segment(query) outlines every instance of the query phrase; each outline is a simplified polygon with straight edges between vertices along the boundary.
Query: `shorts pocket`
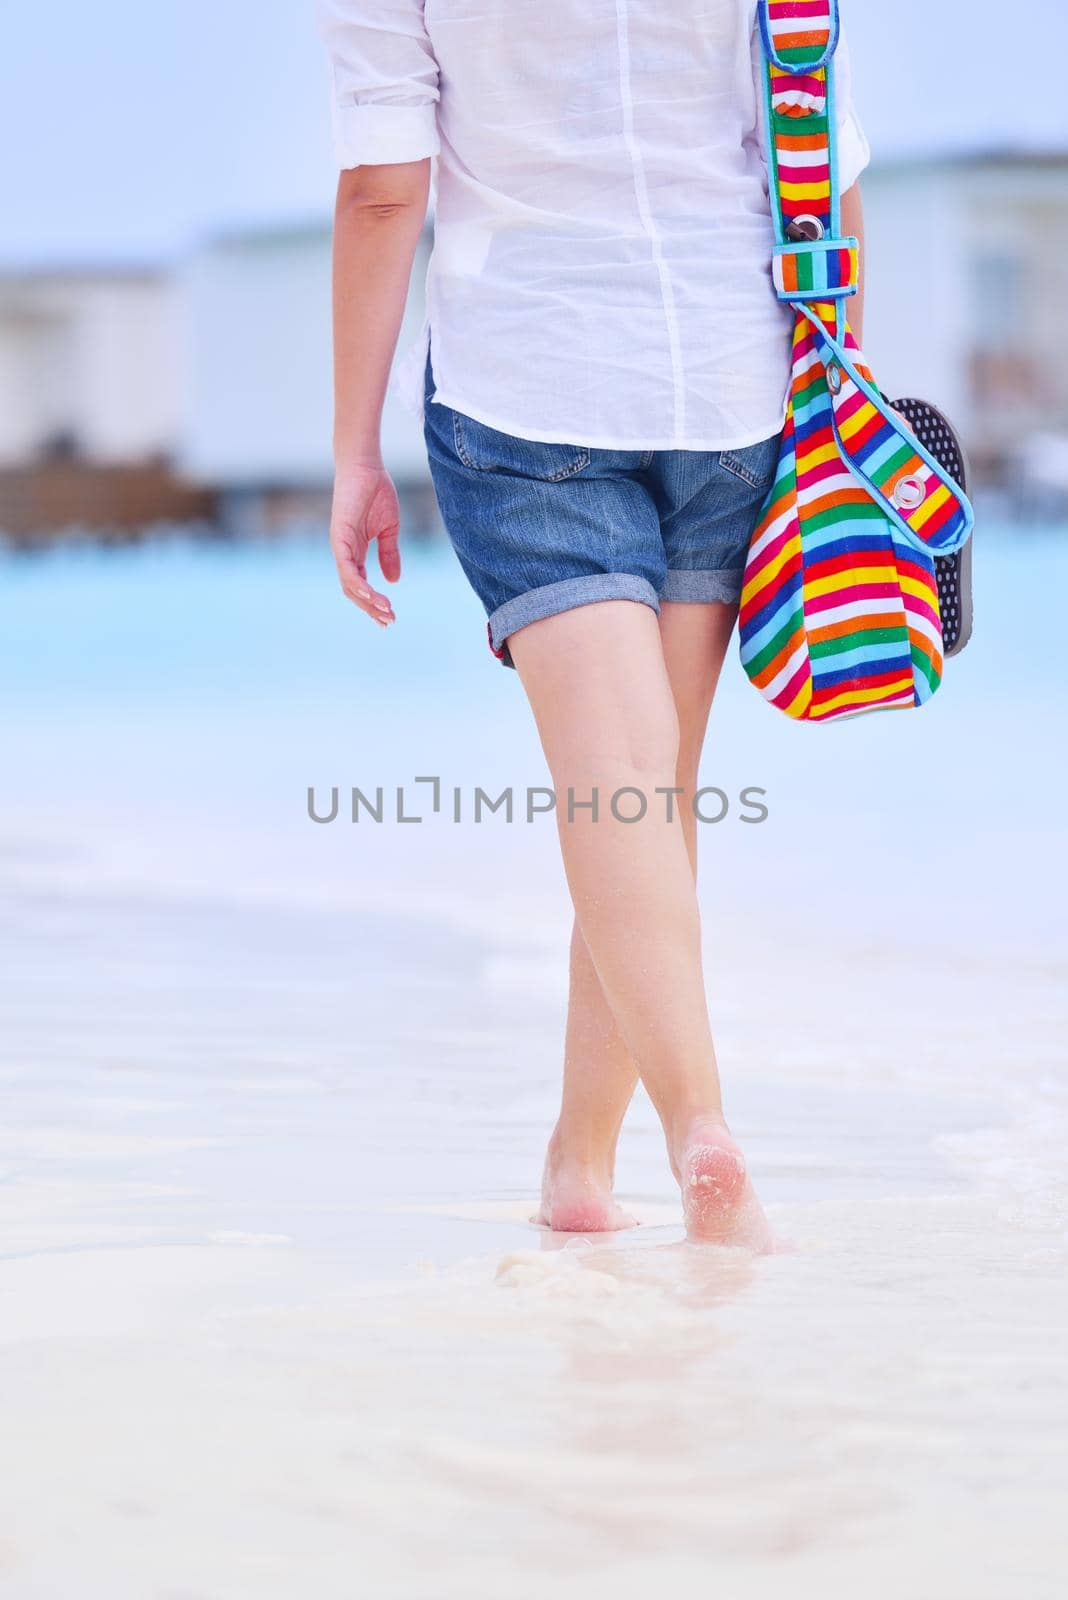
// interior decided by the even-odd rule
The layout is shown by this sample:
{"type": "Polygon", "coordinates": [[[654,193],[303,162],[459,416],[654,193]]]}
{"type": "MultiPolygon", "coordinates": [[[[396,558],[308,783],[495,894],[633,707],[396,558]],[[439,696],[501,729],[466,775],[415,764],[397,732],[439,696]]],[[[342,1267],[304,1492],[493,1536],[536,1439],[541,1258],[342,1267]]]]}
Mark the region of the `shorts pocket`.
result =
{"type": "Polygon", "coordinates": [[[754,488],[765,490],[770,487],[774,479],[780,453],[781,435],[777,434],[768,439],[742,449],[720,452],[720,465],[728,472],[754,488]]]}
{"type": "Polygon", "coordinates": [[[477,471],[502,473],[549,482],[558,482],[575,476],[590,465],[590,450],[574,445],[539,442],[511,436],[454,410],[452,414],[454,443],[457,456],[464,465],[477,471]]]}

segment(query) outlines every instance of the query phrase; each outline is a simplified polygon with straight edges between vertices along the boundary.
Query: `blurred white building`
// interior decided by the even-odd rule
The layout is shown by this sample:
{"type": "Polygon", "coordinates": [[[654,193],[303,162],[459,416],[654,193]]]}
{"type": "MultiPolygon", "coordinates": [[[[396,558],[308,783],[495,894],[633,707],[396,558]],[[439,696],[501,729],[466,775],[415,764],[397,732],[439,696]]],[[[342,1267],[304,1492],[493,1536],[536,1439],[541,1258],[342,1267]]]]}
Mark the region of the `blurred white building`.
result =
{"type": "MultiPolygon", "coordinates": [[[[157,458],[171,460],[179,474],[162,487],[171,502],[185,480],[209,490],[215,504],[302,506],[325,494],[331,474],[330,225],[325,217],[306,224],[236,232],[206,240],[172,270],[53,271],[0,274],[0,481],[43,459],[77,459],[87,468],[126,470],[157,458]]],[[[916,393],[944,406],[958,423],[979,469],[1002,481],[1041,462],[1045,482],[1068,461],[1068,325],[1063,306],[1064,261],[1068,260],[1068,152],[1044,155],[975,154],[879,165],[864,178],[868,241],[867,352],[887,393],[916,393]]],[[[383,424],[387,464],[418,505],[428,479],[419,423],[390,398],[383,424]]],[[[422,323],[428,234],[416,263],[400,348],[414,342],[422,323]]],[[[84,500],[84,486],[71,482],[67,499],[84,500]]]]}
{"type": "MultiPolygon", "coordinates": [[[[320,489],[331,477],[332,405],[331,348],[331,230],[327,221],[302,226],[227,234],[208,241],[195,252],[186,275],[184,308],[191,380],[190,403],[182,432],[181,461],[191,475],[235,492],[275,488],[320,489]]],[[[428,476],[420,424],[389,396],[383,419],[383,453],[398,483],[422,482],[428,476]]],[[[423,288],[431,239],[426,234],[419,249],[399,348],[402,353],[417,336],[423,322],[423,288]]]]}
{"type": "MultiPolygon", "coordinates": [[[[887,392],[919,394],[943,406],[958,423],[979,469],[1003,477],[1037,429],[1068,438],[1068,322],[1062,307],[1063,262],[1068,259],[1068,153],[1041,156],[973,154],[879,165],[865,176],[868,282],[865,344],[878,376],[887,392]]],[[[192,372],[191,404],[181,458],[193,475],[232,486],[280,482],[311,485],[329,476],[330,402],[330,243],[328,226],[235,234],[206,243],[191,265],[187,308],[192,372]]],[[[397,477],[408,484],[425,480],[426,468],[419,426],[390,399],[384,422],[384,451],[397,477]]],[[[429,238],[425,238],[415,270],[400,350],[414,340],[423,318],[423,287],[429,238]]]]}
{"type": "Polygon", "coordinates": [[[125,463],[171,452],[177,444],[186,397],[174,273],[157,269],[94,268],[0,273],[0,466],[20,465],[50,453],[79,456],[102,463],[125,463]]]}
{"type": "Polygon", "coordinates": [[[172,468],[189,403],[178,284],[173,269],[92,267],[0,273],[0,538],[29,544],[66,530],[90,531],[99,538],[129,538],[158,523],[215,522],[218,498],[209,487],[186,481],[172,468]]]}
{"type": "Polygon", "coordinates": [[[865,346],[881,385],[893,396],[912,393],[941,404],[958,423],[977,466],[998,477],[1011,470],[1037,432],[1068,439],[1068,317],[1064,315],[1065,263],[1068,258],[1068,151],[1046,155],[982,154],[880,165],[863,180],[867,225],[867,296],[865,346]]]}

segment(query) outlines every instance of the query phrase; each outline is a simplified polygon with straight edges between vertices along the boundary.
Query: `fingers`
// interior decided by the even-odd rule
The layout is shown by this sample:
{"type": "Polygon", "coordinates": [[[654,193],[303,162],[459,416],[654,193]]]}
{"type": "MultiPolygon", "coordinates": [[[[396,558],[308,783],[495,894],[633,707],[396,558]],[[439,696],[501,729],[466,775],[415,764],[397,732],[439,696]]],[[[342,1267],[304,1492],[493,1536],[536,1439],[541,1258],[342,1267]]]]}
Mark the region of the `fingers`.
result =
{"type": "Polygon", "coordinates": [[[336,478],[330,528],[330,539],[343,591],[354,604],[382,626],[387,626],[395,620],[391,602],[369,584],[366,567],[367,554],[371,541],[378,540],[379,565],[388,582],[396,582],[400,575],[400,559],[397,547],[400,518],[398,498],[392,481],[380,467],[371,468],[357,467],[336,478]]]}
{"type": "Polygon", "coordinates": [[[378,555],[380,568],[385,579],[393,584],[399,580],[401,572],[401,563],[398,545],[399,529],[395,526],[378,534],[378,555]]]}
{"type": "Polygon", "coordinates": [[[383,627],[389,626],[395,619],[395,614],[388,598],[374,590],[371,586],[365,583],[354,585],[343,580],[342,588],[347,597],[362,611],[383,627]]]}
{"type": "Polygon", "coordinates": [[[345,540],[331,539],[332,547],[343,592],[358,608],[385,628],[396,619],[392,606],[386,596],[376,591],[367,581],[364,563],[345,540]]]}

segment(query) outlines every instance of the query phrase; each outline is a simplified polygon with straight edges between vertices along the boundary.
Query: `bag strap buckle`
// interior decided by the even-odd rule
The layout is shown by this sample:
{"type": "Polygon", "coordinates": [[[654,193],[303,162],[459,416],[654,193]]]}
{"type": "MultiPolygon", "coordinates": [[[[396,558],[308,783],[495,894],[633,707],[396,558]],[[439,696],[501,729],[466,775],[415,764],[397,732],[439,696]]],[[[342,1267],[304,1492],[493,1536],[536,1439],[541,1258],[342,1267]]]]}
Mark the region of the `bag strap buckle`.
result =
{"type": "Polygon", "coordinates": [[[857,293],[859,284],[859,243],[855,237],[830,238],[821,237],[814,240],[804,238],[802,242],[785,244],[775,248],[773,259],[773,281],[779,299],[795,303],[799,301],[823,302],[851,297],[857,293]]]}

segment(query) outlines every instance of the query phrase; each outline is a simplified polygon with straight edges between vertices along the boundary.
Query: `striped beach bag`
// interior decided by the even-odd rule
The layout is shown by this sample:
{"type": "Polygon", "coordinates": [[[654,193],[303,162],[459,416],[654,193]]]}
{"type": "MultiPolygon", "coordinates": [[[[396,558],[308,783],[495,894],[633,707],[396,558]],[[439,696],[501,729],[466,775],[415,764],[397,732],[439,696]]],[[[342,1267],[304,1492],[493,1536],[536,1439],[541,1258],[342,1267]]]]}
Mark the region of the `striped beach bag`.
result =
{"type": "Polygon", "coordinates": [[[770,187],[776,234],[773,273],[776,292],[795,312],[792,377],[779,466],[749,551],[740,612],[741,657],[748,676],[769,701],[794,719],[823,722],[874,710],[923,705],[940,685],[944,651],[936,561],[961,551],[972,530],[973,513],[961,487],[885,399],[876,385],[846,319],[846,306],[858,283],[858,241],[841,237],[836,145],[834,58],[839,36],[838,0],[759,0],[758,13],[764,56],[770,187]]]}

